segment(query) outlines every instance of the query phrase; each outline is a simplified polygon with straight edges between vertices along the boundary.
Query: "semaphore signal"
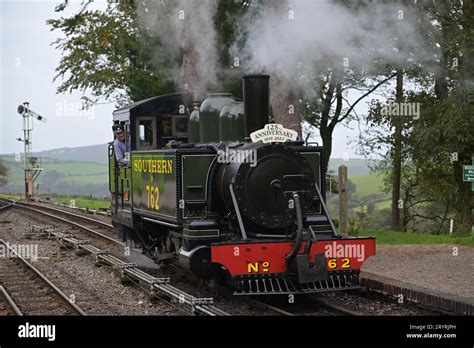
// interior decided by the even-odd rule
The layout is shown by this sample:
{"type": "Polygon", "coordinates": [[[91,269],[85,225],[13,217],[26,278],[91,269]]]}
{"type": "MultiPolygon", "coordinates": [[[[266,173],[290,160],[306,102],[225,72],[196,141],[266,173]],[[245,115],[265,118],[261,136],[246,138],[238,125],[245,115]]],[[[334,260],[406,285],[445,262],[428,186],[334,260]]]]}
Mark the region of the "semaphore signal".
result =
{"type": "Polygon", "coordinates": [[[36,119],[39,121],[46,123],[47,119],[29,108],[29,102],[25,102],[17,107],[17,112],[23,117],[23,132],[24,134],[23,139],[17,138],[18,141],[24,142],[24,168],[25,190],[25,198],[29,201],[34,195],[34,183],[43,169],[40,164],[40,158],[32,156],[32,142],[33,120],[36,119]]]}

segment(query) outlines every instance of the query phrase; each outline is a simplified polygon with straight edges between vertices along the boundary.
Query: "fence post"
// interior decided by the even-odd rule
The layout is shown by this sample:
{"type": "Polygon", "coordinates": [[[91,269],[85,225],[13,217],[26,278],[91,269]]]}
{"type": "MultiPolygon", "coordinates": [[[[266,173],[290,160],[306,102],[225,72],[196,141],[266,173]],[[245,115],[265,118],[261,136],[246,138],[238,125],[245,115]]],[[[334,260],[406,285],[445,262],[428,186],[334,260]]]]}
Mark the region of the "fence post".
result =
{"type": "Polygon", "coordinates": [[[348,214],[348,209],[347,186],[347,167],[344,165],[340,165],[338,169],[338,181],[339,203],[339,234],[347,234],[348,214]]]}

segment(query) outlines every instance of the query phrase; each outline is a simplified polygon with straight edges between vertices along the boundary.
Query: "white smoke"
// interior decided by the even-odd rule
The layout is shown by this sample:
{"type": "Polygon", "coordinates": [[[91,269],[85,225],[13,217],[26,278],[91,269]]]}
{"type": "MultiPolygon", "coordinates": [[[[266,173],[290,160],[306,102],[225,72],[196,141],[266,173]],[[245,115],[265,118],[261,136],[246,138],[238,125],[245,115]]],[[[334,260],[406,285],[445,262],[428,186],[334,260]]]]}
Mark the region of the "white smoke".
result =
{"type": "Polygon", "coordinates": [[[361,1],[354,2],[353,10],[330,0],[279,0],[253,4],[240,25],[241,35],[231,49],[231,55],[240,59],[244,72],[266,72],[277,76],[282,80],[302,86],[320,71],[330,68],[345,70],[373,70],[376,65],[375,61],[390,64],[405,66],[411,61],[425,61],[433,58],[426,49],[418,29],[415,15],[418,11],[417,7],[407,8],[394,3],[371,2],[365,7],[361,1]]]}
{"type": "Polygon", "coordinates": [[[217,60],[217,36],[214,26],[213,18],[216,12],[217,4],[215,0],[140,0],[137,5],[137,11],[141,25],[146,29],[147,33],[156,35],[159,39],[161,44],[156,53],[156,64],[160,67],[164,67],[171,72],[171,76],[181,89],[187,82],[181,69],[180,63],[173,66],[173,61],[180,57],[182,48],[191,45],[196,53],[193,59],[193,66],[196,75],[195,80],[197,89],[203,91],[216,82],[217,60]]]}

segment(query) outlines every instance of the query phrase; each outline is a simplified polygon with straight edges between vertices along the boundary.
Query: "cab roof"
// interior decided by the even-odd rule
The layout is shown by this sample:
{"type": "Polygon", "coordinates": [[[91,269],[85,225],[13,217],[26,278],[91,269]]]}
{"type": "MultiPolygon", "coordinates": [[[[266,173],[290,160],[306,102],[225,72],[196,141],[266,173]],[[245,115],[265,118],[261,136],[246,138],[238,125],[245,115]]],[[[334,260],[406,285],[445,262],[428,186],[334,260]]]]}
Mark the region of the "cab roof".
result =
{"type": "Polygon", "coordinates": [[[121,122],[129,120],[132,117],[136,115],[145,116],[156,116],[166,114],[175,114],[179,113],[179,108],[181,104],[188,108],[192,106],[193,92],[179,92],[171,94],[152,97],[147,99],[132,103],[118,109],[113,112],[113,122],[121,122]]]}

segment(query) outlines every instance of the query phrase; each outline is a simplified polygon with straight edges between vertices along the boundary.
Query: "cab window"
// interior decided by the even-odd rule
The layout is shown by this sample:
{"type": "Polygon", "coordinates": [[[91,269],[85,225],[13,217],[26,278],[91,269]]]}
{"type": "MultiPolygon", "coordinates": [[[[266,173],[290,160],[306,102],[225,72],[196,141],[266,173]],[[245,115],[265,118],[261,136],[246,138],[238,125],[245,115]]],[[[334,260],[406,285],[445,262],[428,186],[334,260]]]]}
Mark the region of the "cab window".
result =
{"type": "Polygon", "coordinates": [[[156,119],[152,117],[138,117],[136,120],[136,148],[139,150],[144,150],[155,149],[157,148],[156,129],[156,119]]]}

